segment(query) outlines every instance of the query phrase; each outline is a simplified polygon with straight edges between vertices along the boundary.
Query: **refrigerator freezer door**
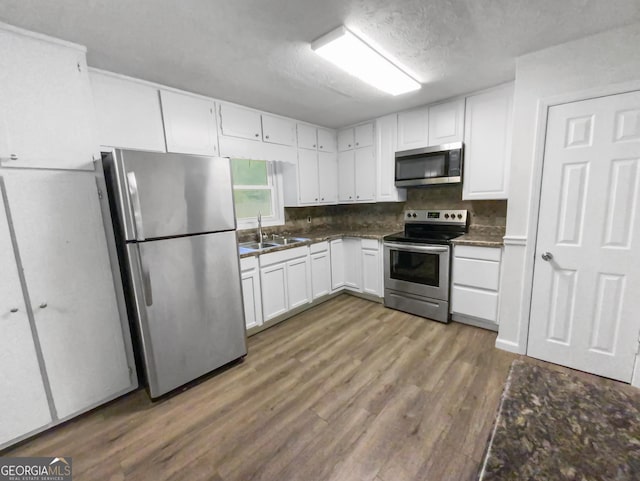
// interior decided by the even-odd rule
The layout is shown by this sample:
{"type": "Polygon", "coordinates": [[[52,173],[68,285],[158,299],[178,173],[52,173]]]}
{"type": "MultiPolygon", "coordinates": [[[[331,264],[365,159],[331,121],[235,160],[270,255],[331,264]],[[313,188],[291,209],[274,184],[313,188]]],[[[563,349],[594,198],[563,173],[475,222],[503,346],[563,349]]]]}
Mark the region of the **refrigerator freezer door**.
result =
{"type": "Polygon", "coordinates": [[[143,240],[236,229],[229,159],[177,154],[164,154],[136,151],[117,150],[114,165],[121,206],[119,216],[127,241],[143,240]]]}
{"type": "Polygon", "coordinates": [[[127,245],[129,266],[132,274],[134,299],[143,348],[143,354],[151,398],[155,398],[247,354],[245,326],[235,231],[225,232],[159,240],[127,245]]]}

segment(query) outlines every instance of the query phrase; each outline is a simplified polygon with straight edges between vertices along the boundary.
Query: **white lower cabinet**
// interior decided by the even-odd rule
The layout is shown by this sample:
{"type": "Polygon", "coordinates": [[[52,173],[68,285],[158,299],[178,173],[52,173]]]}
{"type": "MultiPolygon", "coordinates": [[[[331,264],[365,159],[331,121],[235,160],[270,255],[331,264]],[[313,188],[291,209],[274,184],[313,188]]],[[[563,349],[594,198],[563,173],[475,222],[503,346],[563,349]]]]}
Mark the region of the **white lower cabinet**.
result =
{"type": "Polygon", "coordinates": [[[267,321],[286,313],[287,311],[311,302],[311,279],[309,253],[308,247],[304,246],[266,254],[260,255],[260,278],[262,290],[263,318],[267,321]]]}
{"type": "Polygon", "coordinates": [[[254,256],[241,259],[241,274],[246,330],[256,327],[261,326],[263,322],[262,303],[262,295],[260,281],[260,272],[258,258],[254,256]]]}
{"type": "Polygon", "coordinates": [[[332,292],[342,289],[345,284],[345,260],[344,243],[343,239],[335,239],[330,241],[330,255],[331,277],[331,288],[332,292]]]}
{"type": "Polygon", "coordinates": [[[458,245],[454,247],[452,273],[451,306],[452,319],[458,321],[494,330],[498,330],[498,314],[501,260],[501,248],[458,245]]]}
{"type": "Polygon", "coordinates": [[[344,262],[343,267],[345,280],[344,285],[347,289],[362,293],[362,270],[361,239],[357,238],[343,238],[344,252],[344,262]]]}
{"type": "Polygon", "coordinates": [[[362,239],[362,248],[361,253],[362,259],[361,263],[362,269],[362,292],[376,296],[383,297],[382,288],[382,275],[381,252],[379,240],[369,239],[362,239]]]}
{"type": "Polygon", "coordinates": [[[311,269],[312,281],[312,296],[313,300],[320,298],[331,293],[332,288],[331,265],[331,259],[328,242],[320,242],[310,246],[311,269]]]}

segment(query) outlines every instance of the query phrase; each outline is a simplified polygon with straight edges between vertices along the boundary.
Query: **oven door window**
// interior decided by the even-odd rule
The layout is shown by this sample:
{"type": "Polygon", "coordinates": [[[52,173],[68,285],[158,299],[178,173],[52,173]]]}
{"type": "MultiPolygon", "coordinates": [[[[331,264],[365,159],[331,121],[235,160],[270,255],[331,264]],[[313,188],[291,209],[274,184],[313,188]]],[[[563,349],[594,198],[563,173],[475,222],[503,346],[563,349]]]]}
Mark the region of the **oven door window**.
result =
{"type": "Polygon", "coordinates": [[[440,287],[440,254],[412,252],[390,249],[390,277],[393,279],[415,283],[435,287],[440,287]]]}

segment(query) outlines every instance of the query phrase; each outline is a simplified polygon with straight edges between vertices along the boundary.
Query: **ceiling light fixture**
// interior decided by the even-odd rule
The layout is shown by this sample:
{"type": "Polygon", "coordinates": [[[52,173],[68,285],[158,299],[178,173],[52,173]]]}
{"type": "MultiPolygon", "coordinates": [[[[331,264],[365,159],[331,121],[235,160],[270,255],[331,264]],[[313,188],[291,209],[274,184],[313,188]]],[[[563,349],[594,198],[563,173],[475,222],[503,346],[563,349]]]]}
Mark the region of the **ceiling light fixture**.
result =
{"type": "Polygon", "coordinates": [[[311,47],[316,53],[352,75],[377,88],[394,96],[421,89],[421,84],[407,74],[343,26],[336,29],[324,35],[312,43],[311,47]]]}

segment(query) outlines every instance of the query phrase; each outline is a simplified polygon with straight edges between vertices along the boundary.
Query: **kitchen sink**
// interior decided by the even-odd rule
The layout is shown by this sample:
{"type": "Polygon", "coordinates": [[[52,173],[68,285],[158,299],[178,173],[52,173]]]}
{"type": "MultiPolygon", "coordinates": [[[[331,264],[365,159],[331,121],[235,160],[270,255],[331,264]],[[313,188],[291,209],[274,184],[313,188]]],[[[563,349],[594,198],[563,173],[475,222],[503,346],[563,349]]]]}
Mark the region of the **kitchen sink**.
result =
{"type": "Polygon", "coordinates": [[[239,245],[241,247],[246,249],[255,250],[262,250],[270,248],[277,247],[283,245],[275,242],[246,242],[248,243],[243,243],[239,245]]]}
{"type": "Polygon", "coordinates": [[[282,245],[286,245],[300,242],[304,242],[309,240],[308,238],[296,237],[275,237],[269,241],[271,242],[269,243],[273,243],[280,246],[282,245]]]}

